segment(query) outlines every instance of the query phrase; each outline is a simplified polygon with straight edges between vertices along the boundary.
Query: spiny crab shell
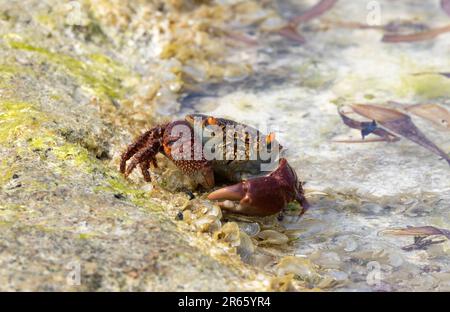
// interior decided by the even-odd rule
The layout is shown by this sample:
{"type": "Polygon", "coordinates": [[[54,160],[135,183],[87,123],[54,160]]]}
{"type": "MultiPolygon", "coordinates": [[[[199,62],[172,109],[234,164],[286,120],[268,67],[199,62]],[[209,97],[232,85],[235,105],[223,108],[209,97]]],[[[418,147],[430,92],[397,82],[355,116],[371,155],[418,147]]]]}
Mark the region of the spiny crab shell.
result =
{"type": "Polygon", "coordinates": [[[195,183],[207,190],[212,189],[218,180],[238,183],[214,191],[208,195],[209,200],[217,200],[221,208],[237,213],[256,216],[265,216],[283,212],[289,202],[298,201],[302,207],[301,215],[305,212],[309,205],[304,195],[302,185],[293,169],[284,158],[279,158],[279,153],[282,148],[277,141],[273,132],[267,135],[252,127],[227,119],[198,114],[186,115],[185,120],[178,120],[157,126],[145,132],[132,143],[121,156],[120,170],[126,177],[139,165],[145,180],[151,181],[149,171],[150,165],[157,167],[156,155],[160,153],[167,157],[180,169],[182,173],[188,175],[195,183]],[[271,173],[264,175],[264,171],[278,160],[278,167],[271,173]],[[247,174],[253,178],[244,179],[247,174]]]}

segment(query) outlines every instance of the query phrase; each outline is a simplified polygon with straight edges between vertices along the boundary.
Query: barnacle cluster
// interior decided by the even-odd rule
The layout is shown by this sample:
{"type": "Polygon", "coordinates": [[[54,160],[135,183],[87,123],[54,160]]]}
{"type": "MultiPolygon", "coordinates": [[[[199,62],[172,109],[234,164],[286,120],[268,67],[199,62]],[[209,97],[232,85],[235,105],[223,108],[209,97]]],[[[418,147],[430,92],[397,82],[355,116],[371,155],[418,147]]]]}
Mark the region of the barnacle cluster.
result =
{"type": "Polygon", "coordinates": [[[270,277],[270,283],[266,285],[267,290],[278,291],[295,291],[327,289],[345,283],[345,279],[340,278],[333,270],[326,269],[309,259],[300,255],[296,255],[291,243],[299,237],[301,231],[289,229],[274,216],[264,218],[230,214],[223,214],[220,208],[215,204],[205,199],[201,196],[191,200],[185,195],[172,200],[172,205],[168,212],[176,215],[177,223],[189,231],[196,233],[204,239],[211,240],[229,255],[235,254],[244,263],[250,266],[265,271],[270,277]]]}
{"type": "Polygon", "coordinates": [[[124,5],[118,5],[118,1],[90,0],[86,6],[91,15],[91,23],[97,22],[102,33],[125,51],[130,51],[138,57],[133,64],[142,75],[134,96],[128,101],[123,101],[123,108],[130,119],[138,121],[147,121],[151,116],[172,114],[180,109],[180,96],[190,92],[202,92],[201,85],[225,80],[234,81],[242,79],[252,74],[252,65],[250,60],[242,59],[238,60],[230,58],[230,49],[244,48],[257,41],[245,34],[244,28],[253,30],[257,38],[264,34],[276,31],[286,23],[272,4],[256,1],[138,1],[131,1],[124,5]]]}

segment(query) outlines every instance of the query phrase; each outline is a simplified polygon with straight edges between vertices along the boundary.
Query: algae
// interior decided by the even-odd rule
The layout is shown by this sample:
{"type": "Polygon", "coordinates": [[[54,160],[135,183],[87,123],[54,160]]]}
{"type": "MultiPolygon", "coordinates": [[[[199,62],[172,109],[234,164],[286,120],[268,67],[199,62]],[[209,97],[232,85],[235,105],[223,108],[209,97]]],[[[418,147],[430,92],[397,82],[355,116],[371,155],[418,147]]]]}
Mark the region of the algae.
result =
{"type": "Polygon", "coordinates": [[[17,222],[21,219],[32,218],[37,216],[38,214],[36,211],[29,209],[24,205],[17,204],[13,203],[8,203],[4,204],[0,204],[0,223],[4,222],[11,223],[15,223],[17,222]]]}
{"type": "Polygon", "coordinates": [[[0,173],[1,171],[0,180],[0,187],[2,186],[12,178],[15,172],[18,168],[14,163],[13,159],[7,158],[3,158],[0,162],[0,173]]]}
{"type": "Polygon", "coordinates": [[[104,191],[109,192],[117,196],[121,197],[126,196],[134,205],[153,211],[163,211],[163,207],[159,204],[155,202],[155,200],[152,195],[148,192],[141,189],[129,183],[121,176],[116,175],[108,180],[108,184],[105,186],[100,186],[95,188],[96,191],[104,191]]]}
{"type": "Polygon", "coordinates": [[[59,146],[54,147],[52,151],[60,161],[64,161],[65,162],[69,161],[73,161],[73,165],[77,168],[86,168],[88,173],[91,173],[94,169],[95,165],[94,165],[97,160],[93,158],[91,154],[84,148],[78,144],[72,143],[66,143],[59,146]]]}
{"type": "Polygon", "coordinates": [[[3,101],[0,100],[0,144],[4,144],[12,141],[19,136],[23,135],[26,133],[30,133],[48,119],[44,114],[35,109],[33,104],[23,102],[3,101]]]}
{"type": "Polygon", "coordinates": [[[27,43],[22,40],[17,40],[17,36],[3,36],[10,48],[20,50],[32,52],[36,53],[44,57],[44,59],[67,71],[72,76],[80,82],[82,87],[87,88],[95,94],[103,99],[108,99],[110,100],[123,98],[130,89],[122,83],[124,79],[129,79],[133,76],[130,71],[110,58],[105,55],[99,54],[89,54],[84,56],[84,60],[62,53],[53,52],[47,49],[27,43]]]}
{"type": "Polygon", "coordinates": [[[402,82],[402,95],[408,95],[408,93],[412,93],[415,95],[425,99],[433,99],[450,96],[450,79],[440,75],[436,74],[425,74],[420,76],[412,75],[403,77],[402,82]]]}

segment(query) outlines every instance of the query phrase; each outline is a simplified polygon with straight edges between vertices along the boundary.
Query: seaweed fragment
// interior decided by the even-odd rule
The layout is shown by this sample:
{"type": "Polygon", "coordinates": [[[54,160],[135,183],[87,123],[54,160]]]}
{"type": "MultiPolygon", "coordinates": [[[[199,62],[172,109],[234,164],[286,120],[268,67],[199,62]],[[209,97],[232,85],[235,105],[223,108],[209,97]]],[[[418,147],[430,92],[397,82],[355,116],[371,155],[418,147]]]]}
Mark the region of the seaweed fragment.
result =
{"type": "Polygon", "coordinates": [[[288,25],[284,27],[278,31],[278,34],[286,38],[296,42],[300,44],[304,44],[306,41],[306,40],[303,36],[298,33],[296,27],[292,25],[288,24],[288,25]]]}
{"type": "Polygon", "coordinates": [[[430,245],[439,244],[444,242],[448,239],[450,239],[450,231],[445,229],[438,228],[433,226],[424,226],[414,227],[410,226],[406,228],[399,228],[387,229],[379,232],[379,234],[385,235],[406,236],[414,236],[414,243],[401,248],[406,251],[419,250],[423,250],[427,249],[430,245]],[[441,238],[443,235],[444,239],[441,238]]]}
{"type": "Polygon", "coordinates": [[[441,7],[446,14],[450,16],[450,0],[441,0],[440,4],[441,6],[441,7]]]}
{"type": "Polygon", "coordinates": [[[415,33],[407,34],[385,34],[382,39],[383,42],[390,43],[414,42],[430,40],[435,38],[440,35],[445,33],[450,32],[450,25],[446,25],[446,26],[430,29],[423,31],[415,33]]]}
{"type": "Polygon", "coordinates": [[[407,106],[405,109],[406,111],[425,119],[430,121],[442,128],[446,130],[450,130],[450,113],[447,109],[440,105],[431,103],[430,104],[424,103],[426,104],[418,104],[407,106]]]}
{"type": "Polygon", "coordinates": [[[447,78],[450,78],[450,72],[421,72],[417,73],[414,73],[413,76],[430,75],[440,75],[447,78]]]}
{"type": "Polygon", "coordinates": [[[244,33],[237,32],[229,30],[225,30],[223,31],[225,35],[226,36],[235,41],[241,42],[249,46],[253,46],[258,45],[258,41],[255,39],[244,33]]]}
{"type": "Polygon", "coordinates": [[[301,24],[309,21],[323,14],[332,8],[338,0],[321,0],[315,5],[300,15],[294,17],[290,20],[288,24],[279,30],[278,33],[282,36],[289,39],[301,44],[305,43],[306,41],[304,37],[298,33],[297,28],[301,24]]]}
{"type": "Polygon", "coordinates": [[[339,109],[338,112],[345,125],[349,127],[354,129],[361,130],[361,135],[363,140],[336,140],[333,142],[342,143],[355,143],[378,142],[384,142],[382,141],[390,142],[394,142],[400,140],[400,138],[382,128],[378,127],[374,127],[374,122],[376,126],[376,121],[369,122],[361,122],[350,118],[344,113],[342,109],[339,109]],[[374,134],[381,138],[375,139],[364,140],[366,135],[370,135],[368,134],[374,134]]]}
{"type": "Polygon", "coordinates": [[[394,33],[404,30],[408,30],[423,31],[427,30],[429,28],[424,24],[415,22],[415,21],[406,20],[400,21],[391,21],[386,24],[378,25],[372,25],[365,23],[357,22],[353,21],[331,20],[325,20],[325,22],[334,27],[337,27],[351,29],[358,29],[362,30],[369,29],[379,30],[387,32],[394,33]]]}
{"type": "Polygon", "coordinates": [[[323,14],[329,10],[336,4],[337,0],[322,0],[318,2],[318,3],[302,14],[295,17],[291,19],[290,23],[293,25],[299,25],[300,23],[304,23],[313,19],[323,14]]]}
{"type": "MultiPolygon", "coordinates": [[[[363,141],[350,141],[340,140],[335,142],[347,143],[362,142],[377,142],[381,141],[394,142],[399,140],[399,137],[388,131],[391,131],[414,142],[446,160],[450,166],[450,158],[447,154],[425,136],[417,127],[413,122],[410,116],[393,109],[369,104],[355,104],[351,106],[354,112],[364,117],[375,121],[387,130],[377,127],[370,132],[380,137],[379,139],[375,139],[363,141]]],[[[350,118],[340,108],[338,111],[344,123],[351,128],[362,130],[367,129],[368,123],[360,122],[350,118]]]]}

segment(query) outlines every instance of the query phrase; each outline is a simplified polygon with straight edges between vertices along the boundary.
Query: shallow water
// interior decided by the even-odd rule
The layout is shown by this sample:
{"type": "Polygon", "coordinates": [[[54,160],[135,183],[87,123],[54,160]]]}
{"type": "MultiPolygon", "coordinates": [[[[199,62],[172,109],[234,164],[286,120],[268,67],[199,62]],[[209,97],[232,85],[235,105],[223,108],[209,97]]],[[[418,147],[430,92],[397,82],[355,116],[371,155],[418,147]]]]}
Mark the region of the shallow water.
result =
{"type": "MultiPolygon", "coordinates": [[[[333,26],[325,27],[325,21],[351,21],[364,23],[368,14],[366,1],[339,1],[335,7],[321,18],[302,27],[307,44],[300,46],[278,36],[267,36],[256,46],[241,48],[233,58],[252,63],[253,72],[250,76],[235,77],[227,82],[204,85],[202,91],[185,95],[179,116],[194,111],[233,119],[264,129],[268,128],[275,130],[282,145],[287,147],[287,157],[309,189],[329,194],[310,197],[313,206],[297,224],[287,217],[283,224],[284,228],[300,230],[299,238],[291,249],[283,252],[307,257],[340,282],[330,289],[337,290],[450,290],[450,246],[448,242],[432,246],[425,250],[405,251],[400,248],[413,242],[413,238],[378,235],[386,228],[429,225],[450,229],[450,169],[447,163],[435,155],[405,139],[395,143],[344,144],[331,142],[336,136],[358,138],[358,132],[347,128],[338,117],[336,103],[384,103],[394,101],[413,104],[427,102],[438,103],[450,109],[450,80],[433,77],[422,79],[414,78],[410,73],[425,72],[450,72],[450,34],[444,34],[433,40],[416,43],[389,44],[381,42],[382,31],[346,29],[333,26]]],[[[446,25],[450,19],[438,6],[438,1],[378,1],[381,5],[381,24],[400,20],[409,20],[431,26],[446,25]]],[[[449,132],[438,130],[429,122],[412,117],[428,137],[446,151],[450,150],[449,132]]],[[[300,12],[315,1],[305,1],[302,7],[286,1],[279,1],[279,7],[287,18],[300,12]]]]}

